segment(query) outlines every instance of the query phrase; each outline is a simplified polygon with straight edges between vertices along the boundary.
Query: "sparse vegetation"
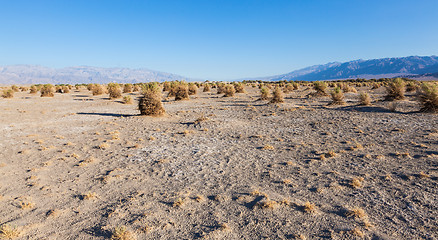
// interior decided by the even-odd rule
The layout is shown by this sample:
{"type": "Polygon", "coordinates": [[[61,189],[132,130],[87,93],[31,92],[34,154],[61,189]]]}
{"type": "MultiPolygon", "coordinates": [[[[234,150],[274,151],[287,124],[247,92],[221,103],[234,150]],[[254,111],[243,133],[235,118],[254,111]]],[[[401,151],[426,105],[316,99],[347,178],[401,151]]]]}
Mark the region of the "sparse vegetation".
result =
{"type": "Polygon", "coordinates": [[[395,78],[397,79],[393,79],[386,87],[387,95],[385,96],[385,100],[393,101],[394,100],[401,100],[405,98],[404,93],[405,95],[405,82],[400,78],[395,78]]]}
{"type": "Polygon", "coordinates": [[[165,112],[165,110],[162,104],[161,99],[161,93],[160,89],[156,83],[148,83],[150,84],[145,84],[143,87],[143,96],[144,97],[140,98],[138,107],[141,115],[156,116],[162,116],[165,112]]]}
{"type": "Polygon", "coordinates": [[[43,86],[40,91],[41,93],[41,97],[54,97],[54,86],[50,84],[47,84],[43,85],[43,86]]]}
{"type": "Polygon", "coordinates": [[[123,103],[126,104],[133,104],[133,100],[131,96],[124,96],[123,99],[123,103]]]}
{"type": "Polygon", "coordinates": [[[114,99],[121,98],[122,96],[122,91],[120,85],[116,83],[109,83],[108,86],[108,91],[110,99],[114,99]]]}
{"type": "Polygon", "coordinates": [[[280,103],[284,102],[284,98],[282,90],[278,87],[276,87],[273,92],[273,97],[271,101],[269,102],[272,103],[280,103]]]}
{"type": "Polygon", "coordinates": [[[438,111],[438,85],[436,84],[428,84],[424,83],[421,87],[421,89],[418,94],[418,98],[421,105],[421,107],[420,111],[426,112],[437,113],[438,111]]]}
{"type": "Polygon", "coordinates": [[[333,105],[344,105],[345,103],[344,99],[344,95],[342,91],[339,87],[335,87],[333,91],[331,92],[332,102],[333,105]]]}
{"type": "Polygon", "coordinates": [[[7,89],[9,90],[3,90],[3,92],[2,97],[5,98],[13,98],[14,96],[14,91],[11,89],[7,89]]]}
{"type": "Polygon", "coordinates": [[[260,99],[263,100],[268,100],[270,95],[269,92],[269,90],[267,88],[263,87],[260,89],[261,95],[260,99]]]}
{"type": "Polygon", "coordinates": [[[371,98],[369,94],[365,92],[361,92],[363,93],[360,93],[359,98],[360,99],[359,102],[360,105],[368,106],[371,105],[371,98]]]}
{"type": "Polygon", "coordinates": [[[111,240],[136,240],[134,233],[129,230],[124,226],[119,226],[114,229],[111,235],[111,240]]]}
{"type": "Polygon", "coordinates": [[[20,236],[20,233],[17,228],[11,227],[10,225],[6,224],[2,224],[0,227],[0,238],[3,239],[12,239],[16,238],[20,236]]]}
{"type": "Polygon", "coordinates": [[[234,86],[230,84],[227,84],[224,88],[224,93],[225,93],[224,97],[232,97],[234,96],[236,91],[235,90],[234,86]]]}

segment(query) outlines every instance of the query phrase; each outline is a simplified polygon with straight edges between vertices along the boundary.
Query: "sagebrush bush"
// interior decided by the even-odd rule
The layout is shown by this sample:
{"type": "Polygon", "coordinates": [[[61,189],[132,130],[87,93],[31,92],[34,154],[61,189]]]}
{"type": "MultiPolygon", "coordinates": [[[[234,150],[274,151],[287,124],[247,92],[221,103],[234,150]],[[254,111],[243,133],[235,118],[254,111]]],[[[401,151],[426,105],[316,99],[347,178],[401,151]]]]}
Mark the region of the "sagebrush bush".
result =
{"type": "Polygon", "coordinates": [[[123,93],[131,93],[133,90],[133,85],[129,83],[125,84],[124,83],[123,93]]]}
{"type": "Polygon", "coordinates": [[[367,106],[371,105],[371,98],[369,94],[365,92],[361,92],[363,93],[360,93],[359,98],[360,105],[364,105],[367,106]]]}
{"type": "Polygon", "coordinates": [[[140,86],[137,84],[136,83],[133,87],[133,92],[137,92],[140,91],[140,86]]]}
{"type": "Polygon", "coordinates": [[[420,111],[427,112],[437,113],[438,111],[438,85],[434,84],[428,84],[424,83],[423,85],[422,83],[421,89],[418,93],[418,98],[421,105],[421,107],[420,111]]]}
{"type": "Polygon", "coordinates": [[[91,88],[91,89],[93,96],[100,95],[102,95],[105,91],[104,87],[102,85],[98,84],[94,84],[91,88]]]}
{"type": "Polygon", "coordinates": [[[3,90],[3,92],[2,97],[5,98],[13,98],[14,96],[14,91],[11,89],[6,89],[8,90],[3,90]]]}
{"type": "Polygon", "coordinates": [[[120,85],[116,83],[109,83],[108,86],[108,91],[110,99],[114,99],[121,98],[122,96],[122,91],[120,85]]]}
{"type": "Polygon", "coordinates": [[[337,105],[341,105],[345,104],[344,98],[344,94],[342,90],[338,87],[335,87],[333,91],[331,92],[332,104],[337,105]]]}
{"type": "Polygon", "coordinates": [[[166,81],[166,82],[163,83],[163,91],[170,91],[171,89],[171,83],[166,81]]]}
{"type": "Polygon", "coordinates": [[[235,83],[233,84],[235,89],[236,93],[245,93],[244,84],[242,83],[235,83]]]}
{"type": "Polygon", "coordinates": [[[175,87],[172,87],[172,91],[174,91],[175,101],[186,100],[190,99],[189,98],[189,91],[187,83],[183,82],[179,82],[175,87]]]}
{"type": "Polygon", "coordinates": [[[267,88],[263,87],[260,89],[261,95],[260,99],[263,100],[268,100],[270,96],[269,91],[267,88]]]}
{"type": "Polygon", "coordinates": [[[133,100],[131,96],[124,96],[123,99],[123,103],[126,104],[132,104],[133,102],[133,100]]]}
{"type": "Polygon", "coordinates": [[[157,116],[161,116],[165,113],[165,109],[163,107],[161,100],[161,92],[160,88],[157,83],[149,83],[144,85],[143,86],[143,91],[142,89],[143,96],[140,98],[138,107],[141,115],[157,116]]]}
{"type": "Polygon", "coordinates": [[[188,94],[191,95],[196,95],[198,90],[197,84],[196,86],[194,83],[190,83],[188,87],[188,94]]]}
{"type": "Polygon", "coordinates": [[[327,87],[327,83],[325,82],[317,81],[313,83],[313,87],[315,91],[316,89],[316,94],[319,95],[325,96],[327,95],[326,91],[327,87]]]}
{"type": "Polygon", "coordinates": [[[225,92],[225,84],[223,83],[218,83],[217,86],[217,94],[221,94],[225,92]]]}
{"type": "Polygon", "coordinates": [[[210,84],[206,83],[207,84],[204,84],[203,92],[210,92],[211,91],[211,87],[210,84]]]}
{"type": "Polygon", "coordinates": [[[395,100],[401,100],[405,98],[404,93],[405,95],[405,82],[400,78],[395,78],[397,79],[393,79],[386,87],[387,96],[386,94],[385,99],[386,100],[392,101],[395,100]]]}
{"type": "Polygon", "coordinates": [[[283,93],[280,87],[278,86],[274,89],[273,93],[273,97],[271,101],[269,102],[272,103],[280,103],[284,102],[284,98],[283,93]]]}
{"type": "Polygon", "coordinates": [[[45,86],[44,84],[40,90],[41,94],[41,97],[53,97],[54,95],[54,86],[50,84],[45,84],[45,86]]]}
{"type": "Polygon", "coordinates": [[[224,97],[233,97],[236,91],[235,90],[234,86],[231,84],[227,84],[224,89],[224,93],[225,93],[224,97]]]}

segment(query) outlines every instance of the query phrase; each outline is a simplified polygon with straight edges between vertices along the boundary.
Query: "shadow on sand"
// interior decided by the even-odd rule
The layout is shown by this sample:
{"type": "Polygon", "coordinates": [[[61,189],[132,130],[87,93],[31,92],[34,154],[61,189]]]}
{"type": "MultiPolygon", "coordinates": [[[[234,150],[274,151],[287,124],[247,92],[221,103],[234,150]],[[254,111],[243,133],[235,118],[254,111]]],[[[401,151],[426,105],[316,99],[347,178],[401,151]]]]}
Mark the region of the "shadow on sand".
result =
{"type": "Polygon", "coordinates": [[[101,116],[118,117],[127,117],[140,116],[140,114],[124,114],[108,113],[91,113],[79,112],[76,114],[81,115],[90,115],[101,116]]]}

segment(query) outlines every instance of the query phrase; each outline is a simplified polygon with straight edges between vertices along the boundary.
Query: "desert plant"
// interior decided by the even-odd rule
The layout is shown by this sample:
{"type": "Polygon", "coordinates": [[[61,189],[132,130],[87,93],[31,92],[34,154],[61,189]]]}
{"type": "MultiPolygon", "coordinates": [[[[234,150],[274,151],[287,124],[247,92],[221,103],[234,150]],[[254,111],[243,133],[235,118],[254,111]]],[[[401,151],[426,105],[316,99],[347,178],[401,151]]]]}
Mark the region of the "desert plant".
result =
{"type": "Polygon", "coordinates": [[[344,98],[344,94],[342,90],[338,87],[335,87],[333,91],[331,92],[332,104],[337,105],[341,105],[345,104],[344,98]]]}
{"type": "Polygon", "coordinates": [[[419,86],[414,82],[408,82],[406,85],[406,90],[407,92],[411,92],[415,91],[419,89],[419,86]]]}
{"type": "Polygon", "coordinates": [[[33,84],[30,88],[30,93],[33,94],[37,93],[38,91],[37,87],[34,85],[33,84]]]}
{"type": "Polygon", "coordinates": [[[360,103],[360,105],[364,105],[367,106],[371,105],[371,98],[369,94],[365,92],[361,92],[363,93],[360,93],[359,97],[360,103]]]}
{"type": "Polygon", "coordinates": [[[14,92],[19,92],[19,90],[18,86],[14,85],[12,85],[11,88],[14,92]]]}
{"type": "Polygon", "coordinates": [[[223,83],[218,83],[217,86],[217,94],[221,94],[225,92],[225,84],[223,83]]]}
{"type": "Polygon", "coordinates": [[[140,86],[137,84],[136,83],[133,87],[133,92],[137,92],[140,91],[140,86]]]}
{"type": "Polygon", "coordinates": [[[14,91],[11,89],[7,89],[9,90],[3,90],[3,92],[2,97],[5,98],[13,98],[14,96],[14,91]]]}
{"type": "Polygon", "coordinates": [[[211,87],[210,84],[206,83],[207,84],[204,84],[203,92],[210,92],[211,91],[211,87]]]}
{"type": "Polygon", "coordinates": [[[263,87],[262,87],[260,91],[261,92],[261,96],[260,99],[263,100],[268,100],[270,95],[269,92],[269,91],[267,88],[263,87]]]}
{"type": "Polygon", "coordinates": [[[91,89],[93,96],[98,95],[102,95],[105,91],[102,85],[98,84],[94,84],[91,88],[91,89]]]}
{"type": "Polygon", "coordinates": [[[422,84],[421,89],[418,94],[418,99],[421,105],[421,107],[420,111],[427,112],[431,112],[435,113],[438,112],[438,85],[434,84],[422,84]]]}
{"type": "Polygon", "coordinates": [[[245,93],[244,84],[240,83],[235,83],[233,84],[235,89],[236,93],[245,93]]]}
{"type": "Polygon", "coordinates": [[[41,93],[41,97],[53,97],[54,95],[54,86],[50,84],[47,84],[43,85],[43,86],[40,91],[41,93]]]}
{"type": "Polygon", "coordinates": [[[175,100],[175,101],[184,100],[188,100],[189,98],[189,92],[187,83],[183,82],[178,82],[175,87],[172,87],[172,91],[174,92],[175,100]]]}
{"type": "Polygon", "coordinates": [[[62,93],[69,93],[70,92],[70,88],[67,86],[63,86],[62,89],[62,93]]]}
{"type": "Polygon", "coordinates": [[[11,226],[7,224],[4,224],[0,226],[0,239],[13,239],[19,236],[20,234],[20,233],[17,228],[11,227],[11,226]]]}
{"type": "Polygon", "coordinates": [[[278,86],[274,89],[273,93],[273,97],[271,101],[269,102],[272,103],[280,103],[284,102],[284,98],[282,90],[278,86]]]}
{"type": "Polygon", "coordinates": [[[123,99],[123,103],[126,104],[132,104],[133,102],[133,100],[131,96],[124,96],[123,99]]]}
{"type": "Polygon", "coordinates": [[[22,86],[24,87],[20,87],[20,90],[21,92],[25,92],[29,90],[29,88],[27,87],[22,86]]]}
{"type": "Polygon", "coordinates": [[[404,93],[405,95],[405,82],[400,78],[394,78],[386,87],[387,95],[385,96],[385,100],[393,101],[394,100],[401,100],[405,98],[404,93]]]}
{"type": "Polygon", "coordinates": [[[194,83],[190,83],[188,86],[188,94],[191,95],[196,95],[198,90],[198,88],[194,83]]]}
{"type": "Polygon", "coordinates": [[[170,91],[171,89],[171,83],[166,81],[166,82],[163,83],[163,91],[170,91]]]}
{"type": "Polygon", "coordinates": [[[113,231],[111,235],[111,240],[135,240],[136,238],[134,234],[125,227],[123,226],[119,227],[116,227],[113,231]]]}
{"type": "Polygon", "coordinates": [[[313,87],[315,91],[316,89],[316,94],[318,95],[325,96],[327,95],[326,91],[327,87],[327,83],[325,82],[317,81],[313,83],[313,87]]]}
{"type": "Polygon", "coordinates": [[[108,86],[108,91],[110,99],[116,99],[122,97],[122,92],[119,84],[115,83],[109,83],[108,86]]]}
{"type": "Polygon", "coordinates": [[[123,93],[131,93],[133,89],[133,85],[129,83],[125,84],[123,89],[123,93]]]}
{"type": "Polygon", "coordinates": [[[165,113],[165,109],[163,107],[161,100],[161,92],[160,88],[157,83],[151,83],[143,85],[143,97],[140,98],[139,105],[138,105],[140,112],[141,115],[157,116],[161,116],[165,113]]]}
{"type": "Polygon", "coordinates": [[[225,86],[224,93],[225,93],[224,97],[233,97],[236,91],[235,90],[234,86],[230,84],[228,84],[225,86]]]}

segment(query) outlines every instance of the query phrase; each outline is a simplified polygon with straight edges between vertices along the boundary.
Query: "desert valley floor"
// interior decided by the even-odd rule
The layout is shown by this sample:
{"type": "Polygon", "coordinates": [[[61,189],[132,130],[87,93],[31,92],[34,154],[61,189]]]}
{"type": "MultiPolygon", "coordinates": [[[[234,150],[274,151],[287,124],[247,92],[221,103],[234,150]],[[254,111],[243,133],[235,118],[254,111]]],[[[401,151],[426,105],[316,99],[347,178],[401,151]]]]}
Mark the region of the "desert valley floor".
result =
{"type": "MultiPolygon", "coordinates": [[[[17,239],[115,239],[114,232],[118,231],[137,239],[438,239],[438,115],[417,112],[419,107],[412,94],[407,94],[407,100],[398,101],[396,112],[389,111],[388,102],[382,101],[385,88],[373,89],[362,87],[357,90],[369,92],[374,101],[373,106],[357,106],[357,93],[345,93],[347,105],[332,107],[330,97],[306,97],[314,90],[304,87],[285,95],[285,103],[273,104],[259,100],[259,89],[246,86],[247,93],[239,93],[232,97],[223,97],[215,92],[199,92],[186,101],[162,100],[167,114],[162,117],[140,116],[136,104],[124,104],[119,100],[109,100],[108,95],[93,96],[85,87],[65,94],[56,93],[54,97],[42,97],[25,92],[16,92],[14,98],[0,100],[0,224],[20,233],[17,239]]],[[[139,98],[140,93],[129,93],[134,99],[139,98]]]]}

